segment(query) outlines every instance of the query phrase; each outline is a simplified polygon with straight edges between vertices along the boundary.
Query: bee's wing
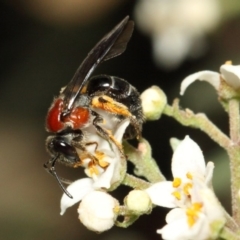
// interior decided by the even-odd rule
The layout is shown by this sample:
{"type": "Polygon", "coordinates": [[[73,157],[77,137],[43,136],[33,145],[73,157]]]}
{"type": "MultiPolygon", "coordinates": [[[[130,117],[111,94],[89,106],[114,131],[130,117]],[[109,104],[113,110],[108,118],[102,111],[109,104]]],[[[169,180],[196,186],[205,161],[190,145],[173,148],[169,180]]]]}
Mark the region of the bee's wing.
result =
{"type": "Polygon", "coordinates": [[[63,92],[64,97],[64,101],[63,114],[66,115],[69,113],[73,106],[73,104],[82,87],[86,82],[89,78],[92,73],[98,65],[102,62],[122,54],[125,50],[128,42],[131,37],[133,30],[134,25],[133,21],[129,21],[129,17],[127,16],[112,30],[99,41],[95,46],[89,53],[77,70],[69,84],[66,87],[63,92]]]}

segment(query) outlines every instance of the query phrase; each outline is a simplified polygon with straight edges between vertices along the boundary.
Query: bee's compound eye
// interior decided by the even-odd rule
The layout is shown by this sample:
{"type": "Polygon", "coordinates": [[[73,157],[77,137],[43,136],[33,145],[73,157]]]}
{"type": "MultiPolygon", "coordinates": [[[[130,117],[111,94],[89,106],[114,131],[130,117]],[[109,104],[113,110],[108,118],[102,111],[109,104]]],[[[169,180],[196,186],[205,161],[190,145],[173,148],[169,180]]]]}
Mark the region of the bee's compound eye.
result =
{"type": "Polygon", "coordinates": [[[77,160],[78,158],[77,152],[76,152],[75,148],[66,142],[64,138],[62,138],[58,137],[60,138],[55,138],[49,143],[49,147],[55,152],[57,152],[61,154],[66,158],[70,160],[77,160]]]}

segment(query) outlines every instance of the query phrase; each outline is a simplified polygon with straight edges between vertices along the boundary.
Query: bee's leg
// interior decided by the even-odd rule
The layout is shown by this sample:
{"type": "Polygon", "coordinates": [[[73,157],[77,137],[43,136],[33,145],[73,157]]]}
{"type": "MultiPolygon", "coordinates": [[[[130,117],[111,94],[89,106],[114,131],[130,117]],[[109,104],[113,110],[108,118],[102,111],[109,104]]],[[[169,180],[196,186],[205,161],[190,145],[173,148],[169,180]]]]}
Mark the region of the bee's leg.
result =
{"type": "Polygon", "coordinates": [[[84,160],[86,158],[88,158],[92,160],[93,162],[98,164],[99,160],[94,154],[95,154],[97,150],[98,144],[97,142],[88,142],[84,143],[79,141],[74,141],[76,140],[72,141],[72,145],[76,148],[80,150],[79,157],[80,161],[75,163],[73,166],[75,168],[82,166],[83,162],[81,161],[84,160]],[[89,145],[95,145],[94,153],[93,154],[89,152],[85,147],[89,145]]]}
{"type": "Polygon", "coordinates": [[[114,144],[118,149],[120,153],[124,156],[124,152],[123,151],[122,146],[115,138],[112,134],[111,131],[105,129],[98,125],[98,124],[103,122],[103,118],[97,113],[93,111],[92,110],[92,115],[96,116],[95,117],[93,121],[93,124],[96,129],[97,133],[102,137],[108,141],[114,144]]]}
{"type": "Polygon", "coordinates": [[[91,103],[93,107],[99,108],[104,110],[108,112],[113,114],[118,115],[129,118],[131,124],[134,128],[136,132],[136,135],[138,139],[141,137],[141,126],[140,126],[137,118],[131,114],[131,113],[127,107],[123,104],[116,101],[110,97],[105,95],[101,95],[103,96],[97,96],[93,98],[92,103],[91,103]]]}
{"type": "Polygon", "coordinates": [[[95,145],[95,149],[94,152],[96,152],[98,147],[98,143],[96,142],[87,142],[86,144],[87,146],[91,145],[95,145]]]}
{"type": "Polygon", "coordinates": [[[78,148],[83,151],[86,151],[86,147],[84,146],[95,145],[95,150],[93,151],[96,151],[98,147],[98,143],[96,142],[86,142],[86,138],[85,140],[84,137],[82,130],[81,132],[77,133],[75,137],[73,139],[71,143],[72,143],[72,145],[78,148]]]}
{"type": "Polygon", "coordinates": [[[62,182],[69,184],[72,183],[69,180],[65,179],[62,178],[57,175],[55,168],[55,164],[60,155],[58,153],[56,156],[49,160],[45,163],[44,162],[44,167],[51,175],[55,177],[59,185],[62,190],[69,198],[73,198],[72,196],[66,189],[63,185],[62,182]]]}

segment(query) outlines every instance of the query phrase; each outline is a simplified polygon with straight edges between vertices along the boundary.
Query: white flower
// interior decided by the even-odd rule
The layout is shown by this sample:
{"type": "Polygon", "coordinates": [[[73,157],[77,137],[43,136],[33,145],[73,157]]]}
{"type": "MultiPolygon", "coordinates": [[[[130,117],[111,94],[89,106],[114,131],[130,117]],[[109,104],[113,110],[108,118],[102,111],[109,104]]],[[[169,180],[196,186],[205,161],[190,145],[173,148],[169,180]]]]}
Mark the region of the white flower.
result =
{"type": "MultiPolygon", "coordinates": [[[[97,151],[96,148],[96,144],[94,144],[87,146],[87,151],[96,157],[97,161],[93,161],[88,157],[84,158],[80,156],[82,162],[85,168],[85,172],[89,178],[83,178],[74,182],[67,187],[67,191],[74,197],[70,198],[64,193],[61,199],[60,206],[61,210],[60,214],[63,215],[67,208],[82,200],[84,196],[91,192],[95,190],[102,190],[100,189],[108,190],[116,184],[121,181],[124,176],[126,169],[126,160],[115,144],[110,144],[94,132],[91,132],[92,129],[88,128],[88,137],[91,141],[89,142],[97,143],[97,151]]],[[[112,133],[117,142],[122,143],[122,138],[129,123],[128,118],[119,123],[112,133]]]]}
{"type": "Polygon", "coordinates": [[[228,85],[234,89],[238,90],[240,87],[240,65],[232,65],[227,62],[227,63],[222,65],[220,68],[220,73],[212,71],[207,71],[209,70],[202,71],[192,74],[187,77],[182,81],[180,90],[180,94],[183,95],[189,85],[196,81],[196,80],[205,81],[209,83],[218,91],[220,87],[221,81],[221,79],[225,81],[228,85]]]}
{"type": "Polygon", "coordinates": [[[213,193],[210,189],[205,187],[201,188],[194,186],[193,188],[197,193],[198,198],[192,193],[192,197],[196,197],[189,206],[185,208],[174,208],[167,214],[166,219],[167,224],[161,229],[157,230],[157,233],[161,234],[163,239],[172,240],[186,240],[193,239],[202,240],[213,239],[217,239],[219,232],[223,226],[225,222],[223,211],[220,208],[219,204],[216,199],[213,193]]]}
{"type": "Polygon", "coordinates": [[[220,5],[218,0],[147,0],[141,0],[136,4],[135,13],[136,22],[142,31],[151,36],[153,45],[153,54],[157,64],[166,68],[171,69],[175,68],[183,62],[186,58],[193,57],[198,57],[203,54],[206,48],[206,42],[205,38],[208,33],[214,30],[218,24],[220,19],[220,5]]]}
{"type": "Polygon", "coordinates": [[[223,213],[221,208],[218,203],[214,194],[210,188],[214,165],[209,161],[206,167],[204,158],[200,148],[196,143],[187,136],[177,147],[173,155],[172,162],[172,173],[175,180],[156,183],[146,190],[150,197],[153,204],[174,209],[169,212],[166,218],[167,225],[158,231],[158,233],[162,234],[163,239],[173,240],[194,239],[202,240],[206,239],[215,234],[211,230],[211,225],[218,221],[221,223],[219,227],[220,229],[224,223],[223,213]]]}
{"type": "Polygon", "coordinates": [[[210,161],[206,167],[205,161],[201,150],[197,144],[187,136],[186,136],[184,140],[179,144],[175,151],[173,155],[172,162],[172,167],[173,181],[166,181],[154,184],[146,190],[149,194],[153,203],[154,204],[166,207],[173,207],[184,206],[189,200],[189,191],[192,187],[192,178],[199,179],[207,184],[205,185],[210,185],[212,177],[214,165],[210,161]],[[164,197],[158,197],[161,192],[165,193],[164,197]]]}
{"type": "Polygon", "coordinates": [[[83,198],[80,204],[78,209],[79,217],[80,221],[90,230],[98,232],[102,232],[105,231],[109,229],[113,226],[117,216],[115,209],[118,208],[119,204],[117,200],[110,195],[104,192],[98,191],[92,191],[83,198]]]}

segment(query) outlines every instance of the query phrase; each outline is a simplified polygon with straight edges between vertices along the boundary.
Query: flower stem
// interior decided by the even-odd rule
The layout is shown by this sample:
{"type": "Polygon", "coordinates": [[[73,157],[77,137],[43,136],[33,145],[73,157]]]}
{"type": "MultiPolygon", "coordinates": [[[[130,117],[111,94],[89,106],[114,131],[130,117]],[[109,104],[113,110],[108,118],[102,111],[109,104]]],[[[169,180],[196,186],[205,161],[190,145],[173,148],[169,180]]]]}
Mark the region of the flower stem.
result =
{"type": "Polygon", "coordinates": [[[147,188],[150,187],[151,184],[141,179],[129,174],[126,174],[124,180],[123,178],[122,184],[133,188],[136,189],[142,190],[147,188]]]}
{"type": "Polygon", "coordinates": [[[142,138],[139,141],[138,149],[135,148],[128,143],[124,141],[124,152],[126,153],[128,160],[134,164],[135,166],[134,172],[137,176],[141,176],[145,178],[150,182],[153,183],[166,180],[165,179],[165,178],[162,174],[156,162],[152,157],[152,152],[151,147],[148,142],[148,141],[142,138]]]}
{"type": "Polygon", "coordinates": [[[224,227],[220,234],[221,239],[234,240],[240,240],[240,239],[239,235],[237,235],[228,228],[224,227]]]}
{"type": "Polygon", "coordinates": [[[235,99],[231,99],[229,102],[229,117],[230,131],[230,135],[232,143],[228,149],[228,153],[230,160],[231,184],[232,200],[232,211],[233,217],[236,222],[240,227],[240,200],[239,196],[240,186],[240,148],[239,144],[240,132],[240,124],[239,101],[235,99]]]}
{"type": "Polygon", "coordinates": [[[115,225],[119,227],[126,228],[135,222],[139,217],[138,215],[134,215],[129,212],[125,206],[120,206],[118,210],[118,215],[120,216],[124,216],[124,220],[122,222],[118,221],[115,222],[115,225]]]}
{"type": "Polygon", "coordinates": [[[188,109],[184,110],[180,110],[179,105],[179,99],[175,99],[173,103],[173,106],[166,105],[166,106],[163,113],[168,116],[170,116],[174,118],[183,125],[186,126],[190,126],[196,128],[198,128],[207,134],[212,139],[216,142],[222,147],[227,150],[230,144],[230,139],[206,117],[206,115],[201,113],[197,114],[195,114],[191,111],[188,109]]]}
{"type": "Polygon", "coordinates": [[[239,228],[237,224],[230,214],[223,208],[223,211],[225,215],[226,220],[226,224],[225,226],[235,232],[239,231],[239,228]]]}
{"type": "Polygon", "coordinates": [[[231,99],[229,102],[229,113],[230,131],[230,136],[232,141],[236,144],[239,142],[240,134],[240,124],[239,101],[236,99],[231,99]]]}

